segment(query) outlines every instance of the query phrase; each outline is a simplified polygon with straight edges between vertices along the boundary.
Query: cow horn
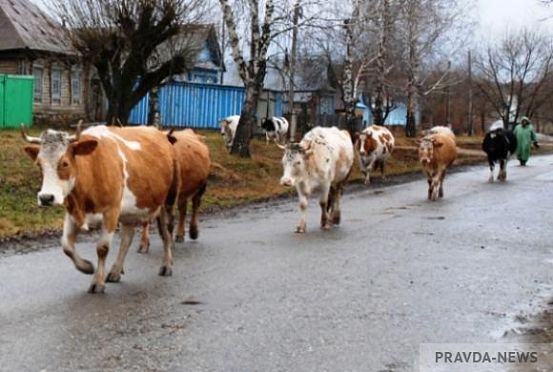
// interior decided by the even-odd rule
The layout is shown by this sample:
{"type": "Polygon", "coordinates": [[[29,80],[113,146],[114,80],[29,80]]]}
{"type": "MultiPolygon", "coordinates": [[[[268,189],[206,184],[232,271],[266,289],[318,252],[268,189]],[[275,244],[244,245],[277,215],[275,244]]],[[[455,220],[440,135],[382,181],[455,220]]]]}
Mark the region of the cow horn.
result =
{"type": "Polygon", "coordinates": [[[76,132],[75,134],[68,137],[68,139],[70,143],[78,141],[80,137],[82,129],[83,120],[82,119],[78,122],[76,132]]]}
{"type": "Polygon", "coordinates": [[[287,149],[286,148],[286,146],[279,143],[275,141],[276,144],[278,148],[279,148],[283,150],[287,149]]]}
{"type": "Polygon", "coordinates": [[[34,144],[41,144],[42,142],[42,140],[38,137],[33,137],[26,135],[25,130],[25,125],[22,123],[21,122],[20,128],[22,137],[26,142],[34,144]]]}

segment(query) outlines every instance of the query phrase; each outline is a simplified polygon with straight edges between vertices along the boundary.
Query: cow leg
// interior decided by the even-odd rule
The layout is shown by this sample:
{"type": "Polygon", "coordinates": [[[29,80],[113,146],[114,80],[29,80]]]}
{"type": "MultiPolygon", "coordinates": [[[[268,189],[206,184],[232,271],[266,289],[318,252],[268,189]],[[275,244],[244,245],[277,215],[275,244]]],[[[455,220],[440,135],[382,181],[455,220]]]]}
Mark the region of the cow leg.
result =
{"type": "Polygon", "coordinates": [[[437,173],[433,173],[431,181],[431,195],[430,200],[435,201],[437,200],[439,196],[440,182],[440,172],[435,172],[437,173]]]}
{"type": "Polygon", "coordinates": [[[169,214],[167,210],[167,207],[163,207],[157,219],[158,225],[163,242],[164,248],[164,255],[161,267],[159,273],[160,276],[172,276],[172,266],[173,262],[172,255],[172,234],[169,227],[169,214]]]}
{"type": "Polygon", "coordinates": [[[494,171],[495,165],[493,161],[491,160],[489,160],[490,174],[488,181],[491,183],[495,182],[494,181],[494,171]]]}
{"type": "Polygon", "coordinates": [[[111,211],[104,214],[101,236],[96,249],[97,250],[98,264],[93,280],[88,291],[90,293],[103,293],[105,288],[105,262],[110,249],[113,236],[117,226],[119,213],[115,211],[111,211]]]}
{"type": "Polygon", "coordinates": [[[266,131],[266,145],[268,145],[270,141],[269,135],[266,131]]]}
{"type": "Polygon", "coordinates": [[[439,184],[439,195],[437,195],[441,198],[443,198],[444,195],[443,190],[443,182],[445,178],[447,170],[445,169],[444,169],[441,174],[439,184]]]}
{"type": "Polygon", "coordinates": [[[299,197],[299,198],[300,220],[296,228],[296,233],[305,233],[306,229],[306,211],[308,204],[308,200],[307,195],[298,193],[299,197]]]}
{"type": "Polygon", "coordinates": [[[380,168],[381,172],[381,176],[384,181],[386,179],[385,172],[385,162],[382,158],[379,163],[380,168]]]}
{"type": "Polygon", "coordinates": [[[329,230],[331,227],[329,220],[328,205],[329,205],[331,189],[329,186],[324,186],[321,190],[321,194],[319,202],[321,209],[321,229],[325,230],[329,230]]]}
{"type": "Polygon", "coordinates": [[[332,216],[331,214],[333,224],[338,225],[340,224],[341,220],[341,216],[340,201],[342,193],[343,187],[342,185],[339,185],[334,188],[334,192],[332,198],[332,216]]]}
{"type": "Polygon", "coordinates": [[[147,221],[142,224],[142,229],[140,242],[139,246],[138,253],[144,254],[148,253],[150,244],[150,239],[149,235],[150,231],[150,223],[151,222],[147,221]]]}
{"type": "Polygon", "coordinates": [[[70,214],[66,213],[65,215],[63,232],[62,243],[62,247],[64,252],[73,262],[76,268],[83,273],[88,274],[94,274],[94,266],[90,261],[82,259],[77,253],[75,249],[75,244],[77,236],[78,236],[79,228],[74,222],[70,214]]]}
{"type": "Polygon", "coordinates": [[[192,200],[192,217],[190,223],[190,227],[189,234],[191,239],[195,240],[199,237],[198,220],[198,213],[201,203],[202,197],[206,190],[206,183],[199,188],[199,189],[193,197],[192,200]]]}
{"type": "Polygon", "coordinates": [[[365,171],[365,182],[364,180],[365,185],[369,185],[370,183],[370,173],[373,169],[375,165],[375,161],[376,161],[375,157],[371,157],[371,159],[368,165],[366,166],[365,171]]]}
{"type": "Polygon", "coordinates": [[[432,196],[432,178],[429,173],[429,175],[427,175],[428,191],[428,197],[427,195],[428,200],[431,200],[432,196]]]}
{"type": "Polygon", "coordinates": [[[500,170],[498,176],[498,180],[502,181],[506,181],[507,176],[506,169],[506,165],[507,163],[505,159],[501,159],[500,162],[500,170]]]}
{"type": "Polygon", "coordinates": [[[183,196],[179,196],[178,208],[179,214],[177,226],[175,242],[184,242],[185,232],[185,219],[186,219],[188,199],[187,198],[183,196]]]}
{"type": "Polygon", "coordinates": [[[123,273],[124,262],[130,246],[132,242],[134,236],[135,230],[134,225],[125,225],[127,224],[121,226],[120,235],[121,239],[120,246],[117,258],[112,267],[109,273],[106,278],[106,282],[119,282],[121,278],[121,274],[123,273]]]}
{"type": "Polygon", "coordinates": [[[429,198],[431,201],[435,201],[438,199],[439,189],[439,172],[434,172],[430,174],[429,186],[429,198]]]}

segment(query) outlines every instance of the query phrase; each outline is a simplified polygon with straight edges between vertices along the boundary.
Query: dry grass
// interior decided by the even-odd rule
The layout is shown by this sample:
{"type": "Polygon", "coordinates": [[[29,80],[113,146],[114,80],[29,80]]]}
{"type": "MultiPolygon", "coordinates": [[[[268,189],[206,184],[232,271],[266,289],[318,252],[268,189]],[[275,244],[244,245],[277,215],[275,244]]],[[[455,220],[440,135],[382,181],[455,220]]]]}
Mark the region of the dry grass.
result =
{"type": "MultiPolygon", "coordinates": [[[[282,151],[273,144],[267,146],[264,140],[253,140],[251,150],[253,155],[251,159],[244,159],[229,155],[225,148],[220,134],[212,131],[202,131],[210,150],[213,164],[208,189],[203,202],[203,209],[225,208],[251,202],[265,200],[292,192],[278,184],[282,171],[281,161],[282,151]]],[[[62,226],[63,208],[40,209],[36,205],[36,193],[40,186],[41,179],[38,167],[32,163],[22,150],[24,144],[18,132],[9,130],[0,132],[0,239],[13,236],[35,234],[50,230],[60,230],[62,226]]],[[[418,164],[415,140],[399,136],[397,140],[398,148],[387,164],[387,175],[393,175],[421,171],[418,164]]],[[[481,138],[466,138],[460,137],[461,147],[473,148],[481,143],[481,138]]],[[[355,182],[361,180],[356,160],[351,180],[355,182]]],[[[465,155],[456,163],[464,163],[484,158],[465,155]]],[[[39,135],[40,129],[33,129],[30,134],[39,135]]]]}

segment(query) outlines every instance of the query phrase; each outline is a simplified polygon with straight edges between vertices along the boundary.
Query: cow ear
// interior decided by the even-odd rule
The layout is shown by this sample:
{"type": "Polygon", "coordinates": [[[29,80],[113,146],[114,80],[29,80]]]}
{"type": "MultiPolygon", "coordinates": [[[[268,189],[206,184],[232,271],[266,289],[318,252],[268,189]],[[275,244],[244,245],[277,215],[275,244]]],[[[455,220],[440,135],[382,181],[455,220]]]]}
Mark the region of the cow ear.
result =
{"type": "Polygon", "coordinates": [[[31,145],[27,145],[29,146],[25,146],[24,149],[25,153],[34,161],[37,159],[40,148],[39,146],[31,145]]]}
{"type": "Polygon", "coordinates": [[[82,141],[72,144],[72,153],[74,156],[81,155],[87,155],[93,152],[96,148],[98,144],[98,140],[84,140],[86,141],[82,141]]]}
{"type": "Polygon", "coordinates": [[[443,146],[443,143],[439,141],[435,140],[433,142],[433,146],[436,148],[443,146]]]}

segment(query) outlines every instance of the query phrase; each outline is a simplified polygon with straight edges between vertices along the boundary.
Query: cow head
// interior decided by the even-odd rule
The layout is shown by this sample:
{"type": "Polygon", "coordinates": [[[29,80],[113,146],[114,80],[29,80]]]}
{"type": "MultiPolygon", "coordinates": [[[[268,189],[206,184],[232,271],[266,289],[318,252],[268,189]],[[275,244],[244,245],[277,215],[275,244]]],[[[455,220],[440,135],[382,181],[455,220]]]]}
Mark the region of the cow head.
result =
{"type": "Polygon", "coordinates": [[[261,126],[265,131],[271,132],[275,130],[275,125],[272,119],[268,118],[264,118],[266,119],[263,119],[261,126]]]}
{"type": "Polygon", "coordinates": [[[226,119],[222,119],[220,123],[220,132],[223,137],[225,145],[229,150],[232,146],[233,140],[234,140],[232,131],[230,127],[230,123],[232,122],[226,119]]]}
{"type": "Polygon", "coordinates": [[[29,156],[40,167],[42,175],[42,185],[40,190],[37,195],[37,201],[39,206],[44,207],[63,204],[65,197],[70,194],[75,185],[76,176],[78,172],[75,159],[78,156],[90,154],[97,147],[97,140],[79,140],[80,134],[81,122],[79,122],[78,128],[76,134],[72,135],[62,131],[49,130],[43,131],[40,137],[31,137],[26,135],[22,126],[22,135],[25,141],[31,144],[24,147],[24,150],[29,156]]]}
{"type": "Polygon", "coordinates": [[[306,162],[313,152],[313,149],[310,142],[303,142],[297,143],[290,143],[285,146],[277,145],[285,151],[282,159],[283,171],[283,175],[280,180],[280,184],[284,186],[290,187],[294,186],[298,179],[307,174],[306,166],[306,162]]]}
{"type": "Polygon", "coordinates": [[[372,130],[367,130],[360,133],[356,133],[354,139],[355,137],[354,148],[359,154],[363,156],[368,154],[372,152],[376,147],[376,142],[372,136],[373,134],[372,130]]]}
{"type": "Polygon", "coordinates": [[[423,164],[431,164],[434,154],[434,149],[442,146],[444,144],[438,141],[435,137],[427,136],[416,142],[419,143],[419,147],[418,151],[419,155],[419,161],[423,164]]]}

